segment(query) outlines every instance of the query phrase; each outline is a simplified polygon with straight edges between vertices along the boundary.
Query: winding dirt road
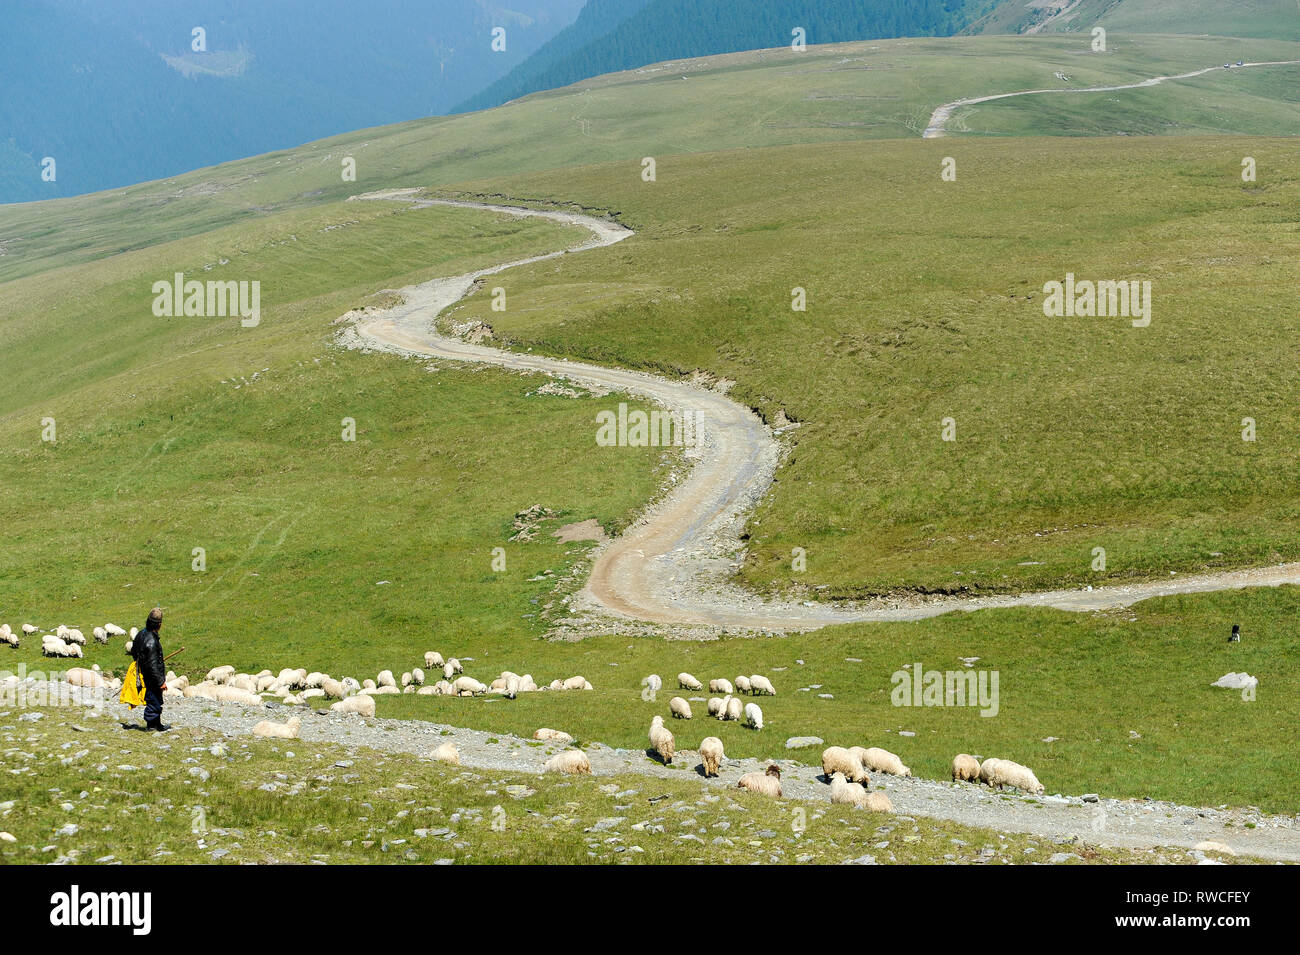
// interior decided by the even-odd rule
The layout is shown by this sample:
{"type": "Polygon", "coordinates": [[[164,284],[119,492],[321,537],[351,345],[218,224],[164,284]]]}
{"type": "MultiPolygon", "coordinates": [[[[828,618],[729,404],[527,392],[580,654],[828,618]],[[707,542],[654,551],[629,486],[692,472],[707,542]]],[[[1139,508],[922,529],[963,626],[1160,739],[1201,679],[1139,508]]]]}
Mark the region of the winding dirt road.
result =
{"type": "Polygon", "coordinates": [[[565,378],[587,387],[625,392],[647,398],[681,415],[694,414],[699,441],[684,452],[692,467],[631,528],[596,551],[589,580],[571,604],[575,613],[663,625],[737,631],[792,632],[851,622],[916,620],[951,612],[1015,606],[1043,606],[1072,611],[1092,611],[1122,607],[1156,596],[1300,583],[1300,563],[1118,586],[960,599],[881,601],[857,608],[763,600],[728,583],[744,549],[740,537],[747,517],[771,485],[781,453],[774,433],[752,411],[718,392],[684,381],[672,381],[645,373],[500,350],[439,334],[433,325],[437,315],[466,295],[478,279],[510,268],[618,243],[634,234],[619,224],[579,214],[418,197],[420,189],[403,189],[352,197],[409,202],[416,208],[441,205],[544,218],[589,229],[591,238],[572,248],[402,288],[403,303],[386,311],[356,316],[340,338],[351,347],[493,365],[565,378]]]}
{"type": "MultiPolygon", "coordinates": [[[[1181,74],[1155,77],[1135,83],[1129,84],[1082,88],[1051,88],[1010,92],[963,99],[939,106],[933,113],[927,127],[923,133],[923,138],[937,138],[947,135],[947,124],[954,109],[1013,97],[1044,94],[1070,94],[1108,92],[1152,87],[1166,82],[1191,78],[1218,71],[1225,71],[1222,64],[1181,74]]],[[[1228,71],[1257,67],[1297,65],[1300,61],[1253,62],[1230,66],[1228,71]]]]}

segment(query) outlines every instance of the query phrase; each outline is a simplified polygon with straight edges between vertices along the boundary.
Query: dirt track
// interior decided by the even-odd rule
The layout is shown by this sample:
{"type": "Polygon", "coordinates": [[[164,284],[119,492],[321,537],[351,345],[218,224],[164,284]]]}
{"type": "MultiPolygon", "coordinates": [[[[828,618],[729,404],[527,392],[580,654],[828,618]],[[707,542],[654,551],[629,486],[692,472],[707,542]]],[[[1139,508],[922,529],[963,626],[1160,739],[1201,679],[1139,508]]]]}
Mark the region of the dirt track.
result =
{"type": "MultiPolygon", "coordinates": [[[[574,598],[572,610],[593,617],[709,630],[790,632],[849,622],[915,620],[950,612],[1014,606],[1047,606],[1070,611],[1093,611],[1122,607],[1156,596],[1300,583],[1300,563],[1118,586],[963,599],[882,601],[858,608],[765,601],[728,583],[743,547],[740,536],[749,513],[771,486],[781,452],[774,434],[753,412],[718,392],[684,381],[671,381],[645,373],[506,351],[445,336],[434,330],[434,318],[468,293],[476,279],[516,266],[564,255],[564,250],[400,289],[404,303],[381,313],[358,316],[342,335],[343,343],[354,347],[494,365],[566,378],[589,387],[627,392],[648,398],[680,414],[695,414],[700,440],[684,452],[691,466],[674,487],[623,535],[598,547],[588,582],[574,598]]],[[[601,248],[629,238],[633,232],[617,224],[580,214],[417,198],[417,189],[369,194],[353,198],[407,201],[417,206],[448,205],[520,216],[537,216],[590,229],[593,237],[567,252],[601,248]]]]}

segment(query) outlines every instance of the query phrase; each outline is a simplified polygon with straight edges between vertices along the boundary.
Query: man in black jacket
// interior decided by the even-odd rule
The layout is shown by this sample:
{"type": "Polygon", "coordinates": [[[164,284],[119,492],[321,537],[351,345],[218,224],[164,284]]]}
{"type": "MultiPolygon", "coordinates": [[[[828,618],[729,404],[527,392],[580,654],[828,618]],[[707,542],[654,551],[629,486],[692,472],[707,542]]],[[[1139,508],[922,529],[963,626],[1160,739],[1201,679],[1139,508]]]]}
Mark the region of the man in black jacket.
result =
{"type": "Polygon", "coordinates": [[[161,722],[163,703],[162,691],[166,689],[166,674],[163,651],[159,636],[162,620],[162,608],[154,608],[149,612],[145,629],[137,634],[132,645],[132,654],[144,682],[146,703],[144,711],[146,730],[165,731],[171,728],[161,722]]]}

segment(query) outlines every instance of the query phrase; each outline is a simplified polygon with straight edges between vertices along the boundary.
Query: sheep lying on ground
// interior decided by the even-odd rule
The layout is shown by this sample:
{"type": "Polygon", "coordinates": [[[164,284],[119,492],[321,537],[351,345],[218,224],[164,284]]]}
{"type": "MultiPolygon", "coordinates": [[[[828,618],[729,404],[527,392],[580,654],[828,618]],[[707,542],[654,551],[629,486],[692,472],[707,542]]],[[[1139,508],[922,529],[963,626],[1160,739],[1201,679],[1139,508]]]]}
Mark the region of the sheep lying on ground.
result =
{"type": "Polygon", "coordinates": [[[843,747],[833,746],[825,749],[822,755],[822,762],[823,774],[829,781],[837,771],[842,774],[848,781],[856,783],[865,783],[869,781],[869,776],[859,757],[850,750],[843,747]]]}
{"type": "Polygon", "coordinates": [[[652,748],[658,755],[662,763],[666,765],[672,762],[675,750],[675,740],[672,733],[665,729],[662,716],[656,715],[652,720],[649,732],[649,739],[652,748]]]}
{"type": "Polygon", "coordinates": [[[734,694],[734,690],[730,681],[723,679],[714,679],[710,681],[709,688],[710,692],[719,693],[726,695],[734,694]]]}
{"type": "Polygon", "coordinates": [[[699,749],[705,777],[718,776],[721,763],[725,757],[722,741],[715,737],[707,737],[701,743],[699,749]]]}
{"type": "Polygon", "coordinates": [[[576,675],[563,681],[563,690],[591,690],[593,686],[580,675],[576,675]]]}
{"type": "Polygon", "coordinates": [[[680,697],[673,697],[669,702],[669,706],[671,714],[674,718],[688,719],[692,719],[692,712],[688,701],[680,697]]]}
{"type": "Polygon", "coordinates": [[[100,672],[85,668],[75,667],[68,670],[65,675],[66,682],[72,686],[91,688],[105,687],[107,682],[100,672]]]}
{"type": "Polygon", "coordinates": [[[454,765],[460,766],[459,754],[458,749],[452,741],[445,742],[435,749],[431,755],[434,760],[454,765]]]}
{"type": "Polygon", "coordinates": [[[213,698],[218,702],[262,706],[264,702],[258,694],[237,687],[226,685],[214,687],[213,698]]]}
{"type": "Polygon", "coordinates": [[[699,680],[689,673],[684,672],[678,674],[679,687],[695,691],[702,690],[702,685],[699,680]]]}
{"type": "Polygon", "coordinates": [[[570,749],[557,754],[547,761],[543,771],[567,774],[591,774],[591,765],[587,756],[582,750],[570,749]]]}
{"type": "Polygon", "coordinates": [[[293,715],[286,723],[282,724],[271,721],[261,721],[253,727],[252,734],[258,737],[287,739],[298,739],[301,722],[301,718],[293,715]]]}
{"type": "Polygon", "coordinates": [[[425,666],[430,669],[440,669],[445,665],[445,661],[440,653],[433,651],[429,651],[424,654],[424,658],[425,666]]]}
{"type": "MultiPolygon", "coordinates": [[[[988,784],[1002,790],[1005,786],[1010,786],[1034,795],[1042,795],[1045,790],[1034,774],[1029,768],[1009,760],[992,760],[995,764],[988,774],[988,784]]],[[[981,767],[981,778],[984,778],[983,767],[981,767]]]]}
{"type": "Polygon", "coordinates": [[[866,769],[898,776],[911,776],[911,771],[895,754],[877,747],[866,748],[854,747],[850,750],[861,762],[866,769]]]}
{"type": "Polygon", "coordinates": [[[763,716],[761,708],[754,702],[744,704],[743,715],[743,725],[756,730],[761,730],[763,727],[763,716]]]}
{"type": "Polygon", "coordinates": [[[562,731],[546,728],[540,728],[534,732],[534,739],[538,740],[553,741],[568,744],[573,742],[573,737],[569,734],[562,731]]]}
{"type": "Polygon", "coordinates": [[[887,813],[893,813],[893,804],[885,792],[879,790],[868,793],[864,808],[874,812],[887,813]]]}
{"type": "Polygon", "coordinates": [[[345,714],[357,714],[361,716],[373,718],[376,711],[374,698],[369,696],[355,695],[331,704],[330,711],[345,714]]]}
{"type": "Polygon", "coordinates": [[[736,786],[771,798],[782,798],[782,790],[780,782],[780,769],[775,765],[770,765],[764,773],[753,772],[742,775],[736,786]]]}
{"type": "Polygon", "coordinates": [[[866,805],[869,794],[868,789],[856,782],[849,782],[842,772],[837,771],[831,774],[830,783],[830,801],[834,804],[842,804],[862,807],[866,805]]]}
{"type": "Polygon", "coordinates": [[[775,696],[776,692],[772,684],[767,677],[760,675],[753,675],[749,677],[749,683],[751,688],[751,692],[756,695],[762,695],[775,696]]]}
{"type": "Polygon", "coordinates": [[[959,754],[953,758],[951,774],[952,781],[979,781],[981,764],[972,756],[967,754],[959,754]]]}
{"type": "Polygon", "coordinates": [[[229,664],[211,669],[207,674],[205,678],[205,682],[223,684],[235,675],[235,668],[229,664]]]}

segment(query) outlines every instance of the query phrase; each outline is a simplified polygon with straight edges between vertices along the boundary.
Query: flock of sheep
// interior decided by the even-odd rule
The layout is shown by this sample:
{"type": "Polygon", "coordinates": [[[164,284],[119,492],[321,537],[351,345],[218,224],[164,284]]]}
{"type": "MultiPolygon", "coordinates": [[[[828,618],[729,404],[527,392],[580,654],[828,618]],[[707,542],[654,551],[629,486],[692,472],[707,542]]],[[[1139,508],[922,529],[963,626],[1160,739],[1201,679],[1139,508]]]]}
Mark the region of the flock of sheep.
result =
{"type": "MultiPolygon", "coordinates": [[[[84,654],[82,648],[87,642],[86,638],[80,630],[60,625],[54,631],[42,635],[42,655],[49,657],[74,658],[83,658],[84,654]]],[[[107,644],[112,636],[127,636],[127,631],[110,623],[93,629],[92,634],[97,643],[107,644]]],[[[0,643],[6,643],[14,648],[20,647],[20,638],[6,622],[0,625],[0,643]]],[[[20,628],[24,636],[31,636],[40,633],[40,628],[30,624],[23,624],[20,628]]],[[[133,638],[136,631],[132,629],[131,635],[133,638]]]]}

